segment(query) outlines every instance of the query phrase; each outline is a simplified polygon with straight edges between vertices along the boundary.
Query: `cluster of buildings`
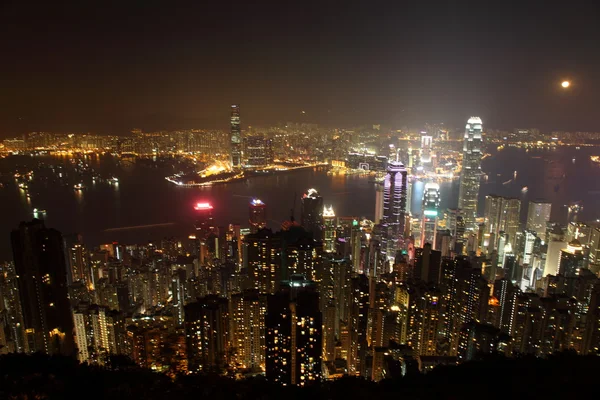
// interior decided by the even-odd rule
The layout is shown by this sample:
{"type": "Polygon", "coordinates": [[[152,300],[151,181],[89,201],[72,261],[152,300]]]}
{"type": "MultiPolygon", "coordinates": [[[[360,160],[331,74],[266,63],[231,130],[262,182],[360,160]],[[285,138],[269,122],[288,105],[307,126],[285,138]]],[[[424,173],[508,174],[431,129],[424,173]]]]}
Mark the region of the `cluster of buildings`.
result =
{"type": "MultiPolygon", "coordinates": [[[[196,203],[192,233],[185,239],[172,238],[142,245],[105,244],[95,249],[87,248],[80,236],[64,236],[38,220],[22,223],[12,234],[14,261],[3,264],[0,273],[0,351],[75,355],[82,362],[104,365],[111,362],[111,355],[127,355],[139,366],[170,374],[205,372],[219,372],[238,377],[259,374],[285,385],[301,385],[351,374],[376,381],[416,370],[424,371],[441,364],[455,364],[490,354],[545,356],[561,350],[574,350],[581,354],[598,354],[600,346],[600,227],[578,221],[579,205],[571,206],[567,227],[550,221],[551,204],[541,201],[529,201],[525,226],[520,223],[522,200],[487,194],[484,210],[478,210],[481,173],[483,126],[481,118],[469,118],[463,139],[459,208],[440,210],[440,186],[434,182],[425,183],[420,215],[410,210],[411,174],[396,152],[385,161],[383,182],[376,188],[375,220],[337,215],[315,188],[302,194],[300,219],[291,218],[275,229],[267,227],[268,205],[256,198],[248,205],[248,224],[217,225],[211,203],[196,203]]],[[[239,109],[232,107],[231,165],[243,164],[244,154],[239,126],[239,109]]],[[[421,154],[426,165],[434,139],[425,139],[421,154]]]]}

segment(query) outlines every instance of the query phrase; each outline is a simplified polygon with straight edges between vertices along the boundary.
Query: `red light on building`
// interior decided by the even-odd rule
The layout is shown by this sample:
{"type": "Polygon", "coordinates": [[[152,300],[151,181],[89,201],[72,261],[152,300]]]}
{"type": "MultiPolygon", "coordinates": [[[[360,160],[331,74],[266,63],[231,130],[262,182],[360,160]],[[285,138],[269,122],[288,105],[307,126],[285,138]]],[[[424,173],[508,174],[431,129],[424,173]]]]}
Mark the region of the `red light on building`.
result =
{"type": "Polygon", "coordinates": [[[198,202],[194,207],[194,209],[198,211],[211,210],[213,209],[213,206],[209,203],[206,202],[202,203],[198,202]]]}

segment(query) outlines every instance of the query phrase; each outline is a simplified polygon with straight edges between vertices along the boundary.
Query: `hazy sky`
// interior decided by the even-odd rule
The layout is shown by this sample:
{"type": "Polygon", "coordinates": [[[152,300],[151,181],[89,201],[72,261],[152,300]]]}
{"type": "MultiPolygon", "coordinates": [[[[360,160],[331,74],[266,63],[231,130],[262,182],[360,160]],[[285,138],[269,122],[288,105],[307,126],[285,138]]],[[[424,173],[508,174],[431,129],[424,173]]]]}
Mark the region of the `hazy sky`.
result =
{"type": "Polygon", "coordinates": [[[0,4],[0,135],[5,136],[28,130],[52,130],[124,132],[134,127],[149,129],[226,126],[230,103],[241,103],[243,125],[272,123],[303,118],[318,123],[345,125],[372,123],[417,126],[427,121],[461,125],[469,115],[480,115],[488,127],[600,130],[600,22],[600,7],[593,1],[550,2],[546,1],[495,2],[477,1],[273,1],[269,0],[223,1],[45,1],[3,0],[0,4]],[[574,84],[568,91],[560,90],[560,80],[570,78],[574,84]]]}

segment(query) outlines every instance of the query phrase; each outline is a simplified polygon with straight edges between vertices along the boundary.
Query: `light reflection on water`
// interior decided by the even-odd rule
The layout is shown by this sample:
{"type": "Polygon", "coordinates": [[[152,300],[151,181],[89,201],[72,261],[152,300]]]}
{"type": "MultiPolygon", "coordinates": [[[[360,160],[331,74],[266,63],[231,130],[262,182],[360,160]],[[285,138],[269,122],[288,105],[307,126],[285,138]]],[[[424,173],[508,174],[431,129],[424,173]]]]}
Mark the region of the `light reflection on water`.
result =
{"type": "MultiPolygon", "coordinates": [[[[22,220],[31,219],[33,206],[47,209],[47,224],[65,233],[80,232],[87,243],[96,244],[115,240],[123,242],[142,242],[171,235],[187,235],[194,221],[193,204],[201,200],[213,202],[216,222],[223,226],[229,223],[248,224],[248,203],[251,197],[258,197],[266,203],[270,228],[278,229],[281,221],[289,218],[292,208],[296,219],[300,218],[300,197],[305,190],[315,187],[324,198],[324,204],[332,205],[337,216],[362,216],[372,219],[374,215],[375,188],[369,177],[354,175],[329,175],[322,169],[297,170],[283,174],[260,177],[230,184],[199,188],[179,188],[164,180],[166,171],[126,162],[120,166],[100,164],[98,159],[92,157],[91,162],[96,168],[105,168],[119,178],[119,184],[96,183],[88,185],[84,193],[60,185],[36,185],[33,199],[28,200],[24,192],[9,184],[2,190],[3,216],[0,220],[0,260],[11,258],[9,233],[22,220]],[[166,223],[170,222],[175,225],[160,228],[104,233],[107,228],[166,223]]],[[[508,149],[485,160],[481,169],[490,177],[481,185],[479,205],[482,213],[484,196],[491,193],[508,196],[517,196],[525,200],[542,197],[553,201],[552,219],[563,220],[567,211],[560,206],[570,201],[582,200],[584,207],[582,219],[597,219],[600,215],[600,210],[595,208],[600,194],[600,168],[587,161],[590,154],[599,154],[600,150],[580,150],[569,149],[536,154],[512,149],[508,149]],[[501,183],[511,178],[515,170],[519,171],[517,179],[506,186],[501,183]],[[525,194],[520,191],[525,186],[529,188],[525,194]],[[572,157],[578,158],[574,165],[572,157]]],[[[441,209],[456,207],[458,199],[458,180],[441,182],[441,209]]],[[[412,210],[415,215],[420,212],[424,182],[416,182],[413,188],[412,210]]],[[[528,209],[524,203],[522,219],[528,209]]]]}

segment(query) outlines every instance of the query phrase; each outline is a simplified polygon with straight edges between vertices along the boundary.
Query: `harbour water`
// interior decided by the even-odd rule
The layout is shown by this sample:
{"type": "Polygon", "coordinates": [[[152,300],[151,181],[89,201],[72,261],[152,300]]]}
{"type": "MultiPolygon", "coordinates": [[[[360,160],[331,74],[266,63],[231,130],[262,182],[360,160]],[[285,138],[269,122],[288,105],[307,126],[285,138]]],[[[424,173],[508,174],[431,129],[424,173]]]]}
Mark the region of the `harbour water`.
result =
{"type": "MultiPolygon", "coordinates": [[[[33,218],[33,208],[45,208],[47,225],[66,233],[81,233],[85,243],[92,246],[107,242],[140,243],[172,236],[183,236],[189,233],[194,221],[194,203],[201,201],[213,203],[216,224],[240,223],[247,226],[249,201],[255,196],[267,203],[269,226],[276,229],[293,214],[296,218],[300,218],[300,195],[309,188],[315,188],[322,194],[325,204],[332,205],[337,215],[374,218],[375,187],[368,177],[356,175],[328,175],[325,168],[302,169],[282,174],[253,178],[235,183],[198,188],[179,187],[168,182],[163,178],[173,172],[163,165],[157,167],[147,163],[116,163],[114,159],[90,158],[90,164],[108,176],[113,175],[119,178],[118,184],[97,183],[88,185],[81,191],[73,190],[72,186],[55,184],[51,182],[32,182],[29,197],[14,182],[6,184],[0,191],[2,210],[0,221],[0,260],[11,260],[10,233],[21,221],[33,218]]],[[[544,198],[553,202],[552,219],[565,222],[567,209],[562,206],[573,201],[580,201],[583,205],[582,220],[600,218],[600,165],[590,162],[589,155],[600,154],[600,149],[583,147],[579,151],[574,148],[562,148],[552,151],[531,151],[509,148],[493,154],[482,162],[482,169],[486,176],[482,180],[479,203],[482,212],[484,195],[492,193],[523,198],[522,221],[525,217],[528,199],[544,198]]],[[[459,179],[441,182],[441,208],[457,207],[459,179]]],[[[11,157],[0,160],[1,171],[7,175],[16,164],[31,165],[41,160],[23,156],[19,158],[11,157]]],[[[419,213],[424,182],[416,182],[413,188],[412,213],[419,213]]],[[[56,163],[56,158],[44,157],[43,162],[56,163]]]]}

